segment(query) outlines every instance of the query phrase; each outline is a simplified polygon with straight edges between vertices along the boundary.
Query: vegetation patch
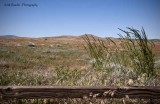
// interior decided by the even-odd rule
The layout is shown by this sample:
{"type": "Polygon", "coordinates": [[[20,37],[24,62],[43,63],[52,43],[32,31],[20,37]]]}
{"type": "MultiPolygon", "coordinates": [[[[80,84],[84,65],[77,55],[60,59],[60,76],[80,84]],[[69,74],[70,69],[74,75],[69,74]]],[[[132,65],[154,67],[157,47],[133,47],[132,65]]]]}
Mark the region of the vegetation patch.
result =
{"type": "MultiPolygon", "coordinates": [[[[58,86],[56,85],[65,86],[160,86],[160,60],[159,62],[160,56],[159,51],[154,51],[158,43],[150,40],[149,41],[143,27],[141,31],[137,30],[133,28],[127,28],[127,31],[120,29],[124,34],[124,35],[119,34],[120,38],[116,39],[112,38],[101,38],[90,35],[84,35],[78,38],[69,39],[69,37],[66,38],[70,40],[64,42],[64,37],[61,44],[61,38],[49,39],[22,39],[14,40],[10,39],[6,41],[10,43],[5,43],[5,41],[0,40],[0,86],[34,86],[45,85],[58,86]],[[35,46],[28,46],[28,41],[34,43],[35,46]],[[19,43],[20,45],[15,45],[19,43]]],[[[76,101],[82,102],[82,99],[47,99],[43,99],[41,103],[48,102],[60,102],[75,103],[80,104],[76,101]]],[[[114,102],[123,103],[123,100],[109,99],[105,100],[93,99],[87,99],[86,102],[88,102],[92,104],[96,102],[101,104],[110,102],[114,102]]],[[[41,102],[41,100],[17,100],[17,102],[32,103],[41,102]]],[[[140,100],[131,100],[131,102],[140,102],[140,100]]],[[[85,103],[85,100],[83,99],[84,103],[85,103]]]]}

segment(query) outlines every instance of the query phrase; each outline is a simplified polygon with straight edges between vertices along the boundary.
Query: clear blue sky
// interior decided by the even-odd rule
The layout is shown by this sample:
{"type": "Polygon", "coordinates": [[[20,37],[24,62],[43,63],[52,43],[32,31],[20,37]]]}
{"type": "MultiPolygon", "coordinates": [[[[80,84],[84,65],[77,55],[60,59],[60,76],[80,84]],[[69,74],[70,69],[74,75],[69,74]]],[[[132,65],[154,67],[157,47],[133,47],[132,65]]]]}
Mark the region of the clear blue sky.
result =
{"type": "Polygon", "coordinates": [[[123,33],[117,28],[125,29],[128,27],[133,27],[139,29],[144,28],[149,38],[160,38],[160,0],[0,0],[0,35],[15,35],[25,37],[43,37],[65,35],[73,35],[78,36],[87,33],[96,35],[102,37],[120,37],[116,34],[123,33]],[[37,3],[38,7],[32,7],[22,6],[22,3],[29,4],[33,4],[37,3]],[[4,7],[5,3],[17,3],[21,6],[5,6],[4,7]]]}

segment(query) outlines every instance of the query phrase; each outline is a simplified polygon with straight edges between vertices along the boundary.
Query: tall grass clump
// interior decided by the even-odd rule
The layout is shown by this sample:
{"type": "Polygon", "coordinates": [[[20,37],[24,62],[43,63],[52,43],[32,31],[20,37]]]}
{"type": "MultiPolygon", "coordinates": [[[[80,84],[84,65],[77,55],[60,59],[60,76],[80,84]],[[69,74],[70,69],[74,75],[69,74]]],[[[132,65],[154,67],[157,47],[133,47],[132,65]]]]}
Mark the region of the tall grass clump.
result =
{"type": "Polygon", "coordinates": [[[128,80],[131,79],[135,80],[138,83],[144,82],[143,83],[142,85],[152,78],[156,75],[156,70],[154,66],[155,61],[155,57],[153,51],[154,43],[149,40],[148,39],[144,29],[142,27],[142,30],[140,31],[133,28],[126,28],[129,30],[127,31],[120,29],[124,34],[124,35],[119,34],[120,37],[117,43],[113,39],[109,38],[104,39],[92,37],[87,36],[86,34],[83,38],[86,44],[85,48],[86,50],[93,62],[92,63],[93,69],[95,69],[95,71],[99,70],[103,70],[103,75],[105,75],[105,80],[109,78],[107,77],[114,77],[109,79],[114,79],[114,81],[112,81],[114,84],[121,83],[120,85],[126,85],[128,80]],[[143,81],[140,80],[144,79],[143,80],[143,81]]]}
{"type": "Polygon", "coordinates": [[[136,73],[136,74],[141,76],[145,76],[149,78],[153,77],[155,74],[154,62],[155,62],[154,54],[152,50],[153,46],[154,48],[154,43],[148,40],[147,36],[144,29],[142,27],[142,30],[140,31],[133,28],[126,28],[130,31],[125,31],[121,29],[120,30],[124,32],[127,35],[122,36],[120,33],[119,35],[122,39],[122,41],[126,43],[122,44],[122,47],[126,50],[129,57],[126,58],[129,58],[130,62],[131,62],[130,65],[136,73]]]}
{"type": "Polygon", "coordinates": [[[90,35],[92,36],[85,35],[85,37],[83,37],[84,40],[86,44],[84,47],[85,47],[85,49],[91,58],[91,59],[90,63],[92,64],[92,68],[96,69],[97,70],[102,70],[106,68],[105,66],[108,60],[107,61],[109,54],[109,49],[106,43],[107,42],[101,39],[96,39],[94,36],[90,35]]]}

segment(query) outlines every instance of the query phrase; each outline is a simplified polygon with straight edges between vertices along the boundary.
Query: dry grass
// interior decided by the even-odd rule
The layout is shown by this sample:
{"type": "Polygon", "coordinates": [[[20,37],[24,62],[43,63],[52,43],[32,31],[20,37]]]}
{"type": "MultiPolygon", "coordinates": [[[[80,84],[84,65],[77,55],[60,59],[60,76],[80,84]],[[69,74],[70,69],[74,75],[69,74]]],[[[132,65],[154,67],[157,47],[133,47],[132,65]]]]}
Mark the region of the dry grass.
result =
{"type": "MultiPolygon", "coordinates": [[[[79,37],[65,36],[53,38],[37,38],[31,39],[33,38],[0,38],[0,85],[63,85],[74,86],[72,85],[82,86],[86,85],[91,86],[96,86],[103,85],[101,86],[111,85],[116,86],[127,85],[127,82],[123,82],[127,76],[121,76],[121,72],[117,71],[111,75],[112,79],[105,71],[99,70],[93,70],[93,66],[90,62],[91,59],[83,47],[87,45],[81,36],[79,37]],[[35,47],[28,46],[29,42],[35,43],[35,47]]],[[[113,100],[115,99],[107,100],[103,100],[105,101],[99,100],[91,99],[89,103],[94,104],[97,100],[97,103],[102,104],[105,102],[114,104],[116,102],[123,103],[123,100],[113,100]]],[[[118,39],[112,38],[110,39],[114,40],[117,44],[116,48],[112,42],[109,45],[110,49],[113,50],[117,48],[122,50],[121,43],[118,39]]],[[[156,60],[160,60],[160,52],[159,48],[160,44],[160,40],[159,42],[155,42],[155,47],[154,51],[156,54],[156,60]]],[[[55,101],[55,102],[59,101],[63,102],[67,102],[76,103],[84,101],[84,99],[77,99],[79,100],[71,99],[61,99],[55,101]]],[[[94,38],[106,41],[107,39],[96,37],[94,35],[94,38]]],[[[150,81],[151,85],[157,81],[150,81]]],[[[139,85],[139,82],[135,82],[135,84],[139,85]]],[[[32,100],[33,104],[34,104],[36,100],[32,100]]],[[[89,38],[92,38],[92,35],[89,35],[89,38]]],[[[44,103],[44,100],[41,102],[44,103]]],[[[160,70],[159,73],[160,76],[160,70]]],[[[88,100],[87,99],[86,104],[88,100]]],[[[139,100],[134,100],[137,101],[139,100]]]]}

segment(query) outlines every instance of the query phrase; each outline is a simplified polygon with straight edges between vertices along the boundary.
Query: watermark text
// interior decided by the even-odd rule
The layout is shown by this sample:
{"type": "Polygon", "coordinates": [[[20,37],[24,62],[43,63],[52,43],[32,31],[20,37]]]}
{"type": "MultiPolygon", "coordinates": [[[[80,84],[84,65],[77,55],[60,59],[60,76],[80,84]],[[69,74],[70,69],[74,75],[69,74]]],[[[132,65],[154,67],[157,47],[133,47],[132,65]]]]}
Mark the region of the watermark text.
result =
{"type": "Polygon", "coordinates": [[[4,6],[7,7],[38,7],[38,4],[34,3],[4,3],[4,6]]]}

